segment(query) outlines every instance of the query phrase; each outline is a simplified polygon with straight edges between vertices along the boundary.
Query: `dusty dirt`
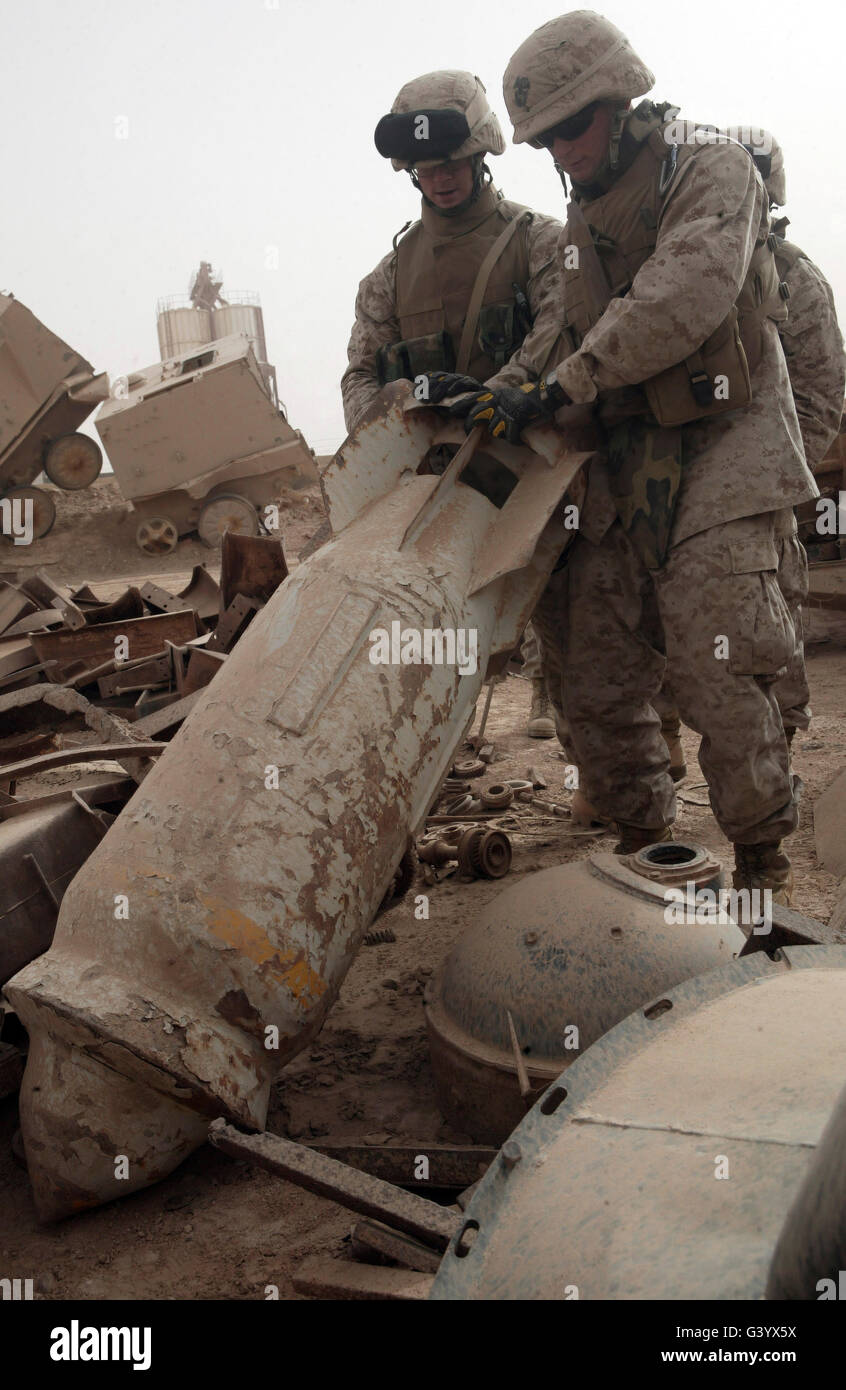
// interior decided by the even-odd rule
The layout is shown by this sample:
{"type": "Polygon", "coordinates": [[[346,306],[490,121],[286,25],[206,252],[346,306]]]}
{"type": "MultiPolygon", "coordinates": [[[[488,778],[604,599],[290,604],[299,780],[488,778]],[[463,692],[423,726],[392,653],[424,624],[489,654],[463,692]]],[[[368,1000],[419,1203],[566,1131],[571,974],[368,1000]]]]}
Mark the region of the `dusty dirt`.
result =
{"type": "MultiPolygon", "coordinates": [[[[140,576],[156,579],[173,572],[190,571],[197,564],[205,564],[215,575],[219,570],[219,552],[206,547],[195,534],[182,538],[172,553],[158,557],[148,556],[135,545],[137,517],[130,505],[123,500],[117,483],[111,475],[102,475],[92,487],[75,492],[62,491],[45,482],[38,484],[52,495],[56,505],[56,520],[49,534],[29,547],[17,546],[7,537],[0,537],[0,570],[29,570],[44,566],[52,576],[70,584],[125,578],[130,582],[140,576]]],[[[280,533],[286,555],[295,557],[324,514],[318,486],[298,491],[289,490],[280,501],[280,533]]]]}
{"type": "MultiPolygon", "coordinates": [[[[25,1173],[13,1160],[9,1141],[17,1125],[16,1103],[0,1102],[0,1228],[3,1232],[3,1276],[35,1279],[38,1296],[50,1298],[263,1299],[272,1285],[281,1299],[297,1299],[291,1275],[308,1254],[343,1254],[354,1217],[335,1205],[204,1148],[163,1184],[51,1229],[36,1222],[25,1173]]],[[[268,1128],[294,1138],[420,1144],[466,1140],[442,1121],[436,1106],[426,1042],[422,996],[425,982],[452,944],[503,885],[483,882],[464,884],[452,878],[415,891],[429,894],[429,920],[416,920],[410,897],[377,922],[395,929],[397,942],[362,948],[316,1043],[286,1070],[275,1091],[268,1128]]],[[[817,866],[811,808],[846,762],[846,647],[832,643],[809,648],[809,665],[815,716],[809,733],[797,735],[793,764],[806,783],[802,826],[789,844],[797,880],[795,907],[826,922],[834,903],[839,882],[817,866]]],[[[130,530],[117,516],[108,482],[98,492],[113,504],[105,510],[89,495],[63,507],[55,531],[31,558],[68,582],[109,578],[113,592],[124,577],[188,571],[197,560],[210,560],[206,547],[183,545],[156,568],[135,550],[130,530]]],[[[511,677],[495,690],[487,732],[497,748],[491,779],[523,776],[530,765],[549,783],[544,797],[567,803],[571,798],[556,740],[529,740],[525,733],[531,687],[511,677]]],[[[612,839],[571,839],[569,822],[537,817],[526,824],[527,836],[515,838],[511,884],[517,877],[610,847],[612,839]]],[[[707,807],[681,802],[676,833],[709,846],[728,867],[731,854],[707,807]]],[[[318,501],[288,509],[282,518],[286,552],[295,554],[320,519],[318,501]]],[[[704,800],[696,754],[697,736],[683,731],[689,774],[680,791],[704,800]]]]}

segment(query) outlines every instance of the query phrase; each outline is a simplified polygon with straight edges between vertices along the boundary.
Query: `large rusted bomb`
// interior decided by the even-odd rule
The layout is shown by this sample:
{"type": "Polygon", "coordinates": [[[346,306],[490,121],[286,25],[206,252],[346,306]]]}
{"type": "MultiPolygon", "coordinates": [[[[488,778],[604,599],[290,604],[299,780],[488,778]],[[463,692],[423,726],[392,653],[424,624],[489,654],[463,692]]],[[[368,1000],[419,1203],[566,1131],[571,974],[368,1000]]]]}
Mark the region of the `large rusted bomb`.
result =
{"type": "Polygon", "coordinates": [[[570,533],[558,502],[587,455],[563,453],[562,436],[549,427],[528,433],[531,447],[486,446],[513,475],[513,490],[502,508],[460,479],[482,433],[469,437],[441,477],[416,471],[430,448],[449,435],[433,409],[414,410],[409,388],[398,383],[345,444],[322,477],[334,539],[299,566],[256,618],[144,783],[71,884],[63,900],[52,947],[6,987],[30,1034],[31,1050],[20,1101],[24,1146],[39,1214],[52,1219],[131,1191],[165,1175],[204,1139],[210,1115],[223,1115],[250,1129],[263,1128],[272,1078],[317,1033],[408,846],[449,768],[493,656],[507,659],[570,533]],[[472,663],[373,661],[374,633],[474,634],[472,663]]]}

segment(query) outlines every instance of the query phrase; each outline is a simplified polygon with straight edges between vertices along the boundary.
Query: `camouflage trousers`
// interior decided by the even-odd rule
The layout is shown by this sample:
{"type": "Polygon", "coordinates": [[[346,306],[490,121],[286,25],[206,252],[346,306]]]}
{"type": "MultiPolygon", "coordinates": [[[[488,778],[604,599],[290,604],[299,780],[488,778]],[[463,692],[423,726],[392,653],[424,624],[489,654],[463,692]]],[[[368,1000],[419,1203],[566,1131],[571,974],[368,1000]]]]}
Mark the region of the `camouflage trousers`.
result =
{"type": "Polygon", "coordinates": [[[541,678],[543,674],[538,640],[530,622],[525,629],[520,649],[523,660],[521,674],[525,679],[533,680],[541,678]]]}
{"type": "MultiPolygon", "coordinates": [[[[809,728],[811,716],[809,704],[810,692],[807,679],[804,651],[802,605],[807,596],[809,579],[806,552],[799,538],[796,518],[792,508],[775,514],[774,537],[778,555],[777,581],[790,613],[795,633],[794,650],[785,673],[773,682],[773,691],[780,710],[785,731],[809,728]]],[[[665,718],[679,717],[669,675],[653,704],[658,714],[665,718]]]]}
{"type": "Polygon", "coordinates": [[[657,828],[674,822],[676,807],[668,754],[656,708],[669,670],[673,697],[682,720],[702,736],[698,759],[709,786],[713,812],[726,837],[738,844],[778,840],[797,826],[799,782],[792,776],[776,686],[797,656],[797,635],[776,575],[786,527],[783,513],[775,512],[725,523],[696,534],[671,549],[663,569],[647,571],[618,521],[597,546],[577,535],[561,570],[554,574],[533,616],[550,698],[564,721],[567,751],[580,768],[582,790],[601,814],[632,825],[657,828]]]}

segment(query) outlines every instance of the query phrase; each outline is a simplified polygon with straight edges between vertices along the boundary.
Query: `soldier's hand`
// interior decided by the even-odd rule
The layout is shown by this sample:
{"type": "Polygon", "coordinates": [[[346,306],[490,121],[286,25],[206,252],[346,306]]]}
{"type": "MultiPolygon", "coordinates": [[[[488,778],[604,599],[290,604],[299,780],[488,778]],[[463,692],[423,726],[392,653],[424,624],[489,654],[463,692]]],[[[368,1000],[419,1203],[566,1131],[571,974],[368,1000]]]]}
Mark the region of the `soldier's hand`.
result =
{"type": "Polygon", "coordinates": [[[553,378],[516,387],[507,386],[479,392],[465,418],[465,430],[468,434],[477,425],[485,426],[493,438],[502,438],[511,443],[519,442],[523,429],[532,422],[551,418],[563,405],[570,403],[570,399],[553,378]]]}
{"type": "Polygon", "coordinates": [[[483,384],[476,379],[466,375],[437,371],[426,374],[427,391],[423,398],[430,404],[438,404],[446,398],[463,393],[479,393],[483,388],[483,384]]]}

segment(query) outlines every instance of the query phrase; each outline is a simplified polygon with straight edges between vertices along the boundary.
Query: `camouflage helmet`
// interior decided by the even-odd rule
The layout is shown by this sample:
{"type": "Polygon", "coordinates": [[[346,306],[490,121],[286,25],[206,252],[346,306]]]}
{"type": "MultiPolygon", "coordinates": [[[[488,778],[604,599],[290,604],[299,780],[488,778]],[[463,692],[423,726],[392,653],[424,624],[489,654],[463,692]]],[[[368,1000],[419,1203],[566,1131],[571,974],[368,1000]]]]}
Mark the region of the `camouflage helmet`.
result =
{"type": "Polygon", "coordinates": [[[769,174],[763,174],[765,186],[770,202],[780,207],[786,203],[786,186],[783,151],[775,138],[766,131],[765,134],[769,144],[770,166],[769,174]]]}
{"type": "Polygon", "coordinates": [[[754,128],[743,126],[730,126],[721,128],[721,133],[735,139],[745,147],[752,157],[765,185],[770,204],[781,207],[786,203],[786,188],[783,151],[772,133],[761,128],[754,128]]]}
{"type": "Polygon", "coordinates": [[[489,106],[484,85],[477,76],[463,70],[438,70],[413,79],[402,87],[392,106],[390,115],[382,118],[376,128],[375,141],[380,154],[390,158],[394,170],[424,169],[443,162],[486,153],[496,155],[504,153],[505,141],[498,119],[489,106]],[[429,141],[430,157],[422,160],[417,156],[425,150],[430,128],[433,136],[429,141]],[[441,124],[433,120],[436,115],[445,117],[441,124]],[[424,127],[419,117],[427,117],[424,127]]]}
{"type": "Polygon", "coordinates": [[[597,100],[618,101],[623,104],[650,91],[656,79],[632,48],[624,35],[608,20],[592,11],[580,10],[563,15],[538,28],[511,57],[503,81],[504,98],[514,127],[514,144],[527,142],[536,148],[542,148],[538,136],[597,100]]]}

